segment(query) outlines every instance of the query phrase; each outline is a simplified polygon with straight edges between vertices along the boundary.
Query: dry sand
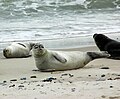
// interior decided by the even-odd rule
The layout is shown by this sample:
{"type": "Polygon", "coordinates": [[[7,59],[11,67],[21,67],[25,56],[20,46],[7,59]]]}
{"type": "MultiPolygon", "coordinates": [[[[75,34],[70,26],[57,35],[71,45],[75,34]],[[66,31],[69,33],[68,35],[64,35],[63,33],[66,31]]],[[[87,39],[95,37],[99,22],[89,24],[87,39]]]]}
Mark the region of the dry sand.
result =
{"type": "MultiPolygon", "coordinates": [[[[15,59],[17,58],[11,59],[5,59],[1,54],[0,61],[0,99],[44,99],[73,99],[120,99],[120,62],[119,60],[105,59],[97,59],[91,62],[84,67],[76,70],[63,71],[51,72],[42,72],[38,71],[35,65],[34,59],[33,57],[25,58],[21,58],[15,59]]],[[[99,50],[95,47],[86,47],[86,48],[66,49],[64,49],[69,51],[72,50],[90,51],[94,51],[99,50]]]]}

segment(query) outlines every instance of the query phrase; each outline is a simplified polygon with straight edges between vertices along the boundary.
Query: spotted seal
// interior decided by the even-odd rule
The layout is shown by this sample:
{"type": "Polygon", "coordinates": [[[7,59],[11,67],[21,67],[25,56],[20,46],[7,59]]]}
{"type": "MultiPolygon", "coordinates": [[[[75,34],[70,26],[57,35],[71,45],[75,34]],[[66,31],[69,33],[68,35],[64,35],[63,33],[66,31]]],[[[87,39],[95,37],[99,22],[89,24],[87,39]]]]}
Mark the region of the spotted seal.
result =
{"type": "Polygon", "coordinates": [[[12,44],[8,46],[4,49],[3,50],[3,55],[7,58],[23,58],[31,56],[30,51],[31,51],[33,46],[34,46],[34,43],[29,42],[25,43],[21,42],[13,42],[12,44]]]}
{"type": "Polygon", "coordinates": [[[38,43],[36,43],[33,48],[33,55],[35,60],[36,66],[40,71],[52,71],[65,70],[76,69],[81,68],[83,67],[91,61],[98,58],[104,58],[109,56],[109,54],[102,52],[89,52],[73,51],[57,51],[47,50],[42,44],[38,43]]]}

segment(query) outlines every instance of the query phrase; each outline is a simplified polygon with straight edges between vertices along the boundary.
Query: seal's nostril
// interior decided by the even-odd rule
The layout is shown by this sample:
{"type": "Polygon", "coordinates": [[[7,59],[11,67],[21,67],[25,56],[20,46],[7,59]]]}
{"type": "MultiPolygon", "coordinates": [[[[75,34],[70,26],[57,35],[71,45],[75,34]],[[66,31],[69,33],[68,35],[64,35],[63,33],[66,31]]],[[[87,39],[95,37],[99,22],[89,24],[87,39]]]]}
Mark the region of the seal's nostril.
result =
{"type": "Polygon", "coordinates": [[[43,50],[41,48],[38,50],[43,50]]]}
{"type": "Polygon", "coordinates": [[[6,49],[4,49],[3,51],[5,54],[6,50],[6,49]]]}

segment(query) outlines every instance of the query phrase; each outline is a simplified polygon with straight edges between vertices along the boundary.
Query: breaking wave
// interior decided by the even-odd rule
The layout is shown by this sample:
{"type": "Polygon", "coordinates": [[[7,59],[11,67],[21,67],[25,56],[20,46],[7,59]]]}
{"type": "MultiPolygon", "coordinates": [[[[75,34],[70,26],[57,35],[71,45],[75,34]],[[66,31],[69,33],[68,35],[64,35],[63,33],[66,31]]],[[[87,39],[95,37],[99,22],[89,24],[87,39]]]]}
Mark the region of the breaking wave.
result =
{"type": "Polygon", "coordinates": [[[13,16],[18,15],[30,15],[31,13],[34,14],[34,13],[37,14],[37,13],[51,10],[62,10],[60,9],[69,10],[73,10],[94,9],[112,8],[119,8],[120,6],[120,0],[1,0],[0,3],[0,7],[1,5],[0,9],[1,17],[2,15],[4,16],[9,15],[13,16]]]}

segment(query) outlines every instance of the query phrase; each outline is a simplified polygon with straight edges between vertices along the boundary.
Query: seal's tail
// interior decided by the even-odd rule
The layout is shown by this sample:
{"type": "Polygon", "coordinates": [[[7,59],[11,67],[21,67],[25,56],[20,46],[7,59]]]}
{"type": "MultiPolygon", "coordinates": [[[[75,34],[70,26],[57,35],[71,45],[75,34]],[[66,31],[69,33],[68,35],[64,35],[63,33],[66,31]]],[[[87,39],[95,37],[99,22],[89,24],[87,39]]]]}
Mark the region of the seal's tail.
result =
{"type": "Polygon", "coordinates": [[[87,52],[87,53],[92,59],[93,60],[99,58],[106,58],[110,57],[110,53],[109,55],[108,52],[104,51],[99,51],[101,52],[87,52]]]}

